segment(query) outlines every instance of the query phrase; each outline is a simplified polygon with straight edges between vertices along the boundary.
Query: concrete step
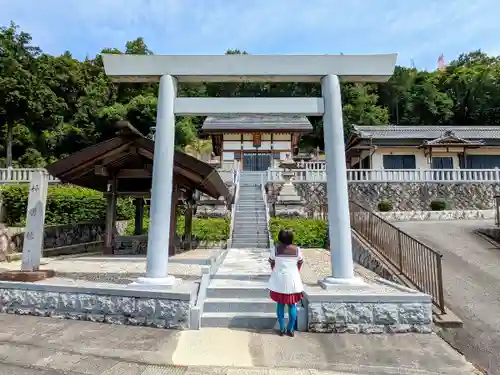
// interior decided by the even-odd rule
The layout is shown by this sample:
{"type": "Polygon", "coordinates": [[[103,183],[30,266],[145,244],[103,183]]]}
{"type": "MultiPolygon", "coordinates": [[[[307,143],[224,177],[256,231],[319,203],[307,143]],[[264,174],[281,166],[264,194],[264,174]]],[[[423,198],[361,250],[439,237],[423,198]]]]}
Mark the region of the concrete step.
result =
{"type": "MultiPolygon", "coordinates": [[[[271,312],[267,313],[232,312],[220,313],[212,312],[203,314],[201,323],[202,327],[229,328],[235,328],[256,329],[261,330],[268,329],[272,329],[275,327],[277,320],[276,314],[271,312]]],[[[287,321],[287,313],[285,318],[287,321]]]]}
{"type": "MultiPolygon", "coordinates": [[[[263,299],[265,298],[269,298],[269,292],[266,288],[267,286],[267,282],[255,283],[252,285],[244,284],[238,287],[235,281],[234,286],[220,286],[216,287],[210,286],[207,289],[207,299],[212,298],[238,299],[241,298],[259,298],[263,299]]],[[[230,279],[228,282],[232,282],[230,279]]]]}
{"type": "Polygon", "coordinates": [[[264,313],[272,313],[276,311],[276,304],[269,298],[207,298],[204,303],[204,313],[210,313],[227,312],[231,313],[235,312],[264,313]]]}
{"type": "Polygon", "coordinates": [[[236,212],[240,212],[240,211],[252,213],[257,211],[258,212],[265,212],[266,210],[264,205],[255,204],[255,201],[253,204],[243,205],[245,204],[241,205],[240,204],[236,206],[236,212]]]}
{"type": "Polygon", "coordinates": [[[251,228],[256,231],[260,232],[265,231],[268,229],[266,224],[265,221],[259,220],[261,221],[253,220],[245,220],[247,221],[239,220],[235,220],[234,225],[234,229],[237,230],[251,228]]]}
{"type": "MultiPolygon", "coordinates": [[[[248,248],[247,244],[235,244],[231,246],[231,249],[244,249],[248,248]]],[[[253,244],[252,247],[252,248],[266,250],[264,249],[268,249],[268,245],[257,245],[253,244]]]]}
{"type": "Polygon", "coordinates": [[[263,241],[264,239],[268,239],[268,233],[267,231],[257,232],[251,232],[235,231],[233,234],[233,240],[247,240],[259,242],[263,241]]]}

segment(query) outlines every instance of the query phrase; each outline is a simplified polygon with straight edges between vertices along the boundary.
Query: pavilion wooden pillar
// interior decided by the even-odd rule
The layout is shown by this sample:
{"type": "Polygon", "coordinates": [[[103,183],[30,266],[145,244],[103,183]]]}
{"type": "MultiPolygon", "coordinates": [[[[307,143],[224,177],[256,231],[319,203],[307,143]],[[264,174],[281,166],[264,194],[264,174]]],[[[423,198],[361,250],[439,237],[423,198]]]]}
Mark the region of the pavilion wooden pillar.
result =
{"type": "Polygon", "coordinates": [[[117,189],[117,178],[112,178],[114,179],[108,182],[110,186],[110,190],[106,196],[107,200],[107,207],[105,227],[104,250],[105,254],[113,254],[113,237],[115,228],[116,220],[117,189]]]}
{"type": "Polygon", "coordinates": [[[144,199],[142,198],[136,198],[134,202],[135,206],[134,230],[134,235],[141,235],[143,232],[143,226],[144,204],[144,199]]]}
{"type": "Polygon", "coordinates": [[[172,193],[171,210],[170,226],[169,247],[169,256],[175,255],[176,251],[175,246],[176,234],[177,220],[177,216],[178,200],[180,195],[180,191],[178,185],[174,184],[172,193]]]}
{"type": "Polygon", "coordinates": [[[193,212],[194,210],[194,203],[192,195],[192,191],[190,195],[190,196],[186,201],[185,221],[184,224],[184,235],[185,249],[189,250],[191,249],[192,235],[193,212]]]}

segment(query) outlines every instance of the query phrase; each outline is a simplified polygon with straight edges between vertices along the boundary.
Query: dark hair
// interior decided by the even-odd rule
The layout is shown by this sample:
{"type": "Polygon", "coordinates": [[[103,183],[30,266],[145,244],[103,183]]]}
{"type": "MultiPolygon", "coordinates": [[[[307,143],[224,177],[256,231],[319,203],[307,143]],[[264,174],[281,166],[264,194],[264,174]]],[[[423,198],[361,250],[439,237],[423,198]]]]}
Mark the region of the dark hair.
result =
{"type": "Polygon", "coordinates": [[[279,231],[278,238],[279,242],[284,245],[289,245],[293,244],[293,237],[294,239],[293,231],[290,229],[282,229],[279,231]]]}

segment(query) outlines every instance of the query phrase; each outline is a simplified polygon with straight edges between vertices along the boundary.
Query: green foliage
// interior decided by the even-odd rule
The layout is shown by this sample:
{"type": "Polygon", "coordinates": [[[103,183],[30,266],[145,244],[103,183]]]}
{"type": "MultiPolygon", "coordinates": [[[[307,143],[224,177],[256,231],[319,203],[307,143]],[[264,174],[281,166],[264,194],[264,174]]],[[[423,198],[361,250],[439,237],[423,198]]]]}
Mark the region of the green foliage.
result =
{"type": "Polygon", "coordinates": [[[281,229],[291,229],[294,233],[294,243],[299,246],[314,248],[324,248],[326,244],[328,228],[328,222],[325,220],[309,219],[295,218],[291,219],[285,218],[271,218],[270,225],[270,229],[273,240],[277,243],[277,238],[278,234],[281,229]]]}
{"type": "Polygon", "coordinates": [[[392,201],[385,199],[380,201],[379,201],[377,205],[378,211],[383,212],[387,212],[392,211],[393,207],[393,205],[392,201]]]}
{"type": "MultiPolygon", "coordinates": [[[[193,218],[193,226],[192,231],[193,237],[201,241],[216,242],[227,240],[229,238],[230,220],[227,218],[193,218]]],[[[177,222],[177,234],[181,237],[184,233],[184,216],[179,216],[177,222]]],[[[134,232],[134,223],[132,219],[128,224],[125,233],[131,236],[134,232]]],[[[145,216],[143,223],[143,233],[147,233],[149,229],[149,217],[145,216]]]]}
{"type": "MultiPolygon", "coordinates": [[[[49,185],[47,200],[45,222],[46,225],[55,224],[66,224],[99,221],[104,221],[106,214],[106,200],[101,193],[89,189],[77,187],[69,185],[49,185]]],[[[25,222],[29,185],[25,184],[12,184],[2,186],[1,191],[5,213],[5,220],[8,225],[23,225],[25,222]]],[[[117,200],[117,220],[124,220],[132,218],[134,214],[134,207],[131,199],[126,198],[117,200]]]]}
{"type": "Polygon", "coordinates": [[[436,199],[430,202],[430,207],[432,211],[441,211],[446,210],[448,205],[446,201],[442,199],[436,199]]]}

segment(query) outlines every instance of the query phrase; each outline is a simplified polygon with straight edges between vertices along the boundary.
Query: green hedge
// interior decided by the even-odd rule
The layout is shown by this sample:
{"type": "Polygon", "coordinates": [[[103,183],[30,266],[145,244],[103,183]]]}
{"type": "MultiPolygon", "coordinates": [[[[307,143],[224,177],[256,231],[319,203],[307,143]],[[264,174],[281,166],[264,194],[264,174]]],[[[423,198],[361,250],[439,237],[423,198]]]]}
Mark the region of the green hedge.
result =
{"type": "Polygon", "coordinates": [[[294,243],[299,246],[303,247],[318,248],[325,248],[328,234],[328,225],[326,220],[291,218],[292,219],[284,218],[271,218],[270,223],[270,228],[273,239],[277,243],[277,238],[278,234],[281,229],[291,229],[294,233],[294,243]]]}
{"type": "MultiPolygon", "coordinates": [[[[229,239],[230,219],[226,218],[193,218],[193,224],[192,233],[195,238],[201,241],[217,242],[229,239]]],[[[181,236],[184,234],[184,216],[179,216],[177,223],[177,234],[181,236]]],[[[130,220],[126,229],[125,234],[132,235],[134,231],[134,221],[130,220]]],[[[149,217],[144,216],[143,233],[147,233],[149,226],[149,217]]]]}
{"type": "MultiPolygon", "coordinates": [[[[106,200],[102,193],[89,189],[67,185],[51,185],[48,189],[45,223],[46,225],[55,224],[67,224],[98,221],[104,221],[106,214],[106,200]]],[[[29,188],[29,184],[17,184],[13,185],[5,185],[1,187],[2,200],[5,211],[5,222],[9,225],[24,225],[26,218],[26,211],[29,188]]],[[[133,218],[135,210],[132,199],[128,198],[120,198],[117,203],[117,220],[127,220],[133,218]]]]}

